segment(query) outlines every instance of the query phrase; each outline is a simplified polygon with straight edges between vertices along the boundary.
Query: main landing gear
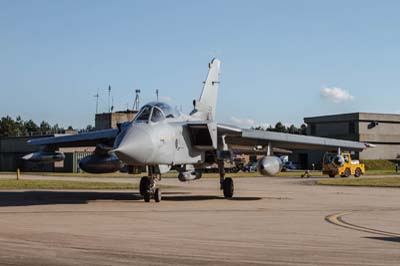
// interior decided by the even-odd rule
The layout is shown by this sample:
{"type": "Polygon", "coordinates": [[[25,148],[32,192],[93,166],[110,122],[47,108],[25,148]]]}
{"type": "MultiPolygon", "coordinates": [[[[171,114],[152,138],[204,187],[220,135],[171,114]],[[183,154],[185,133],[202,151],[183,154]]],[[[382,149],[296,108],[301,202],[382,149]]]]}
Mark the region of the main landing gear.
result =
{"type": "Polygon", "coordinates": [[[139,189],[140,193],[143,197],[145,202],[149,202],[152,197],[154,198],[155,202],[160,202],[162,198],[162,196],[161,189],[156,187],[156,183],[161,180],[161,175],[156,173],[155,174],[154,167],[149,167],[149,175],[141,178],[140,183],[139,189]]]}
{"type": "Polygon", "coordinates": [[[218,164],[220,179],[220,189],[223,190],[224,197],[227,198],[231,198],[233,197],[234,189],[234,184],[233,179],[229,177],[225,177],[225,172],[224,163],[223,161],[219,161],[218,164]]]}

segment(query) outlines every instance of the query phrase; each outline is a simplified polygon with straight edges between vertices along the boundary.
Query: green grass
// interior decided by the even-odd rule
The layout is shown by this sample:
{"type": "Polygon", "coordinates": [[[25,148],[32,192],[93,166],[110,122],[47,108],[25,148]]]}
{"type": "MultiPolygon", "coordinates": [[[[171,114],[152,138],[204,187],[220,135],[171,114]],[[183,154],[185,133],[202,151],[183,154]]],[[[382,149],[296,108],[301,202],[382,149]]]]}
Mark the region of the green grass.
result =
{"type": "Polygon", "coordinates": [[[387,177],[383,178],[365,178],[355,179],[351,178],[347,179],[329,179],[321,180],[317,181],[317,184],[320,185],[342,186],[355,186],[376,187],[400,187],[400,178],[392,177],[387,177]]]}
{"type": "MultiPolygon", "coordinates": [[[[21,170],[21,175],[27,175],[48,176],[69,177],[84,177],[91,178],[95,177],[100,178],[104,177],[105,178],[130,178],[140,176],[142,176],[142,174],[138,175],[132,175],[127,173],[123,173],[115,172],[117,173],[100,174],[80,173],[75,173],[55,172],[22,172],[21,170]]],[[[16,172],[0,172],[0,175],[16,175],[16,172]]]]}
{"type": "Polygon", "coordinates": [[[367,171],[370,170],[395,170],[395,165],[396,161],[384,160],[361,160],[361,163],[364,163],[367,171]]]}
{"type": "Polygon", "coordinates": [[[20,180],[5,178],[0,178],[0,189],[36,189],[75,189],[73,190],[86,189],[90,190],[93,189],[135,189],[138,187],[137,184],[127,183],[105,182],[89,182],[75,181],[53,180],[42,180],[22,179],[18,179],[20,180]]]}
{"type": "MultiPolygon", "coordinates": [[[[394,169],[390,170],[366,170],[366,174],[367,176],[380,175],[396,175],[396,173],[394,169]]],[[[399,173],[399,178],[400,176],[400,171],[399,173]]]]}

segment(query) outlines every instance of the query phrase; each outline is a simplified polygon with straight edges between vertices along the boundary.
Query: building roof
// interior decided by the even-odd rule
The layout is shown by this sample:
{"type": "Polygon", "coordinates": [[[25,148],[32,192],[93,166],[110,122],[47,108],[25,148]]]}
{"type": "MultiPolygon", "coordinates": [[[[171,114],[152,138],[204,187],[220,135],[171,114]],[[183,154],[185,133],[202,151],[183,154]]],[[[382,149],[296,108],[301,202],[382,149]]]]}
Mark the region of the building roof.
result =
{"type": "Polygon", "coordinates": [[[396,123],[400,123],[400,114],[392,114],[378,113],[358,112],[353,113],[349,113],[318,116],[312,117],[308,117],[304,118],[304,122],[308,124],[311,123],[331,123],[340,122],[361,121],[365,121],[369,122],[373,121],[382,122],[396,123]]]}

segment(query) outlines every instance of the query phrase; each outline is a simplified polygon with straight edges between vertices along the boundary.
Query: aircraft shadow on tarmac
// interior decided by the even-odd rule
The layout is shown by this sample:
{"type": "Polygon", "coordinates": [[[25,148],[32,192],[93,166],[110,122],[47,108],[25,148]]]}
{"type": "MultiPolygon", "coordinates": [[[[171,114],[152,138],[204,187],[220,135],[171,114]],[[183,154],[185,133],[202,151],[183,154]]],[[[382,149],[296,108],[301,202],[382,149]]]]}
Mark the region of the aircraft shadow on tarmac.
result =
{"type": "MultiPolygon", "coordinates": [[[[138,201],[143,199],[138,193],[122,192],[94,192],[64,191],[24,191],[20,192],[0,192],[0,207],[13,206],[47,205],[56,204],[85,204],[91,201],[102,200],[129,201],[138,201]]],[[[163,192],[163,201],[194,201],[224,199],[223,197],[213,196],[192,195],[188,192],[163,192]]],[[[248,201],[262,199],[257,197],[235,197],[229,200],[248,201]]]]}
{"type": "Polygon", "coordinates": [[[385,241],[392,242],[396,242],[400,243],[400,237],[395,237],[388,236],[386,237],[366,237],[364,238],[371,239],[385,241]]]}

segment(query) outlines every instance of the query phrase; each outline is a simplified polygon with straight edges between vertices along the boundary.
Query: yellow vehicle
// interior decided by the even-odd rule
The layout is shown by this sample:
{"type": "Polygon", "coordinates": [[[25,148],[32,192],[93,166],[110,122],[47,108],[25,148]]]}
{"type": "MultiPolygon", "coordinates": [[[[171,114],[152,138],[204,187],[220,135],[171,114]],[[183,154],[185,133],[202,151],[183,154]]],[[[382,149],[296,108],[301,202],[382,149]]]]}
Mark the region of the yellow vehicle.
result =
{"type": "Polygon", "coordinates": [[[349,152],[343,152],[339,154],[335,153],[331,153],[327,152],[329,153],[325,153],[323,161],[323,174],[327,174],[332,178],[339,174],[342,177],[348,177],[353,174],[355,177],[359,177],[363,174],[365,174],[365,165],[360,163],[358,160],[352,160],[349,152]]]}

